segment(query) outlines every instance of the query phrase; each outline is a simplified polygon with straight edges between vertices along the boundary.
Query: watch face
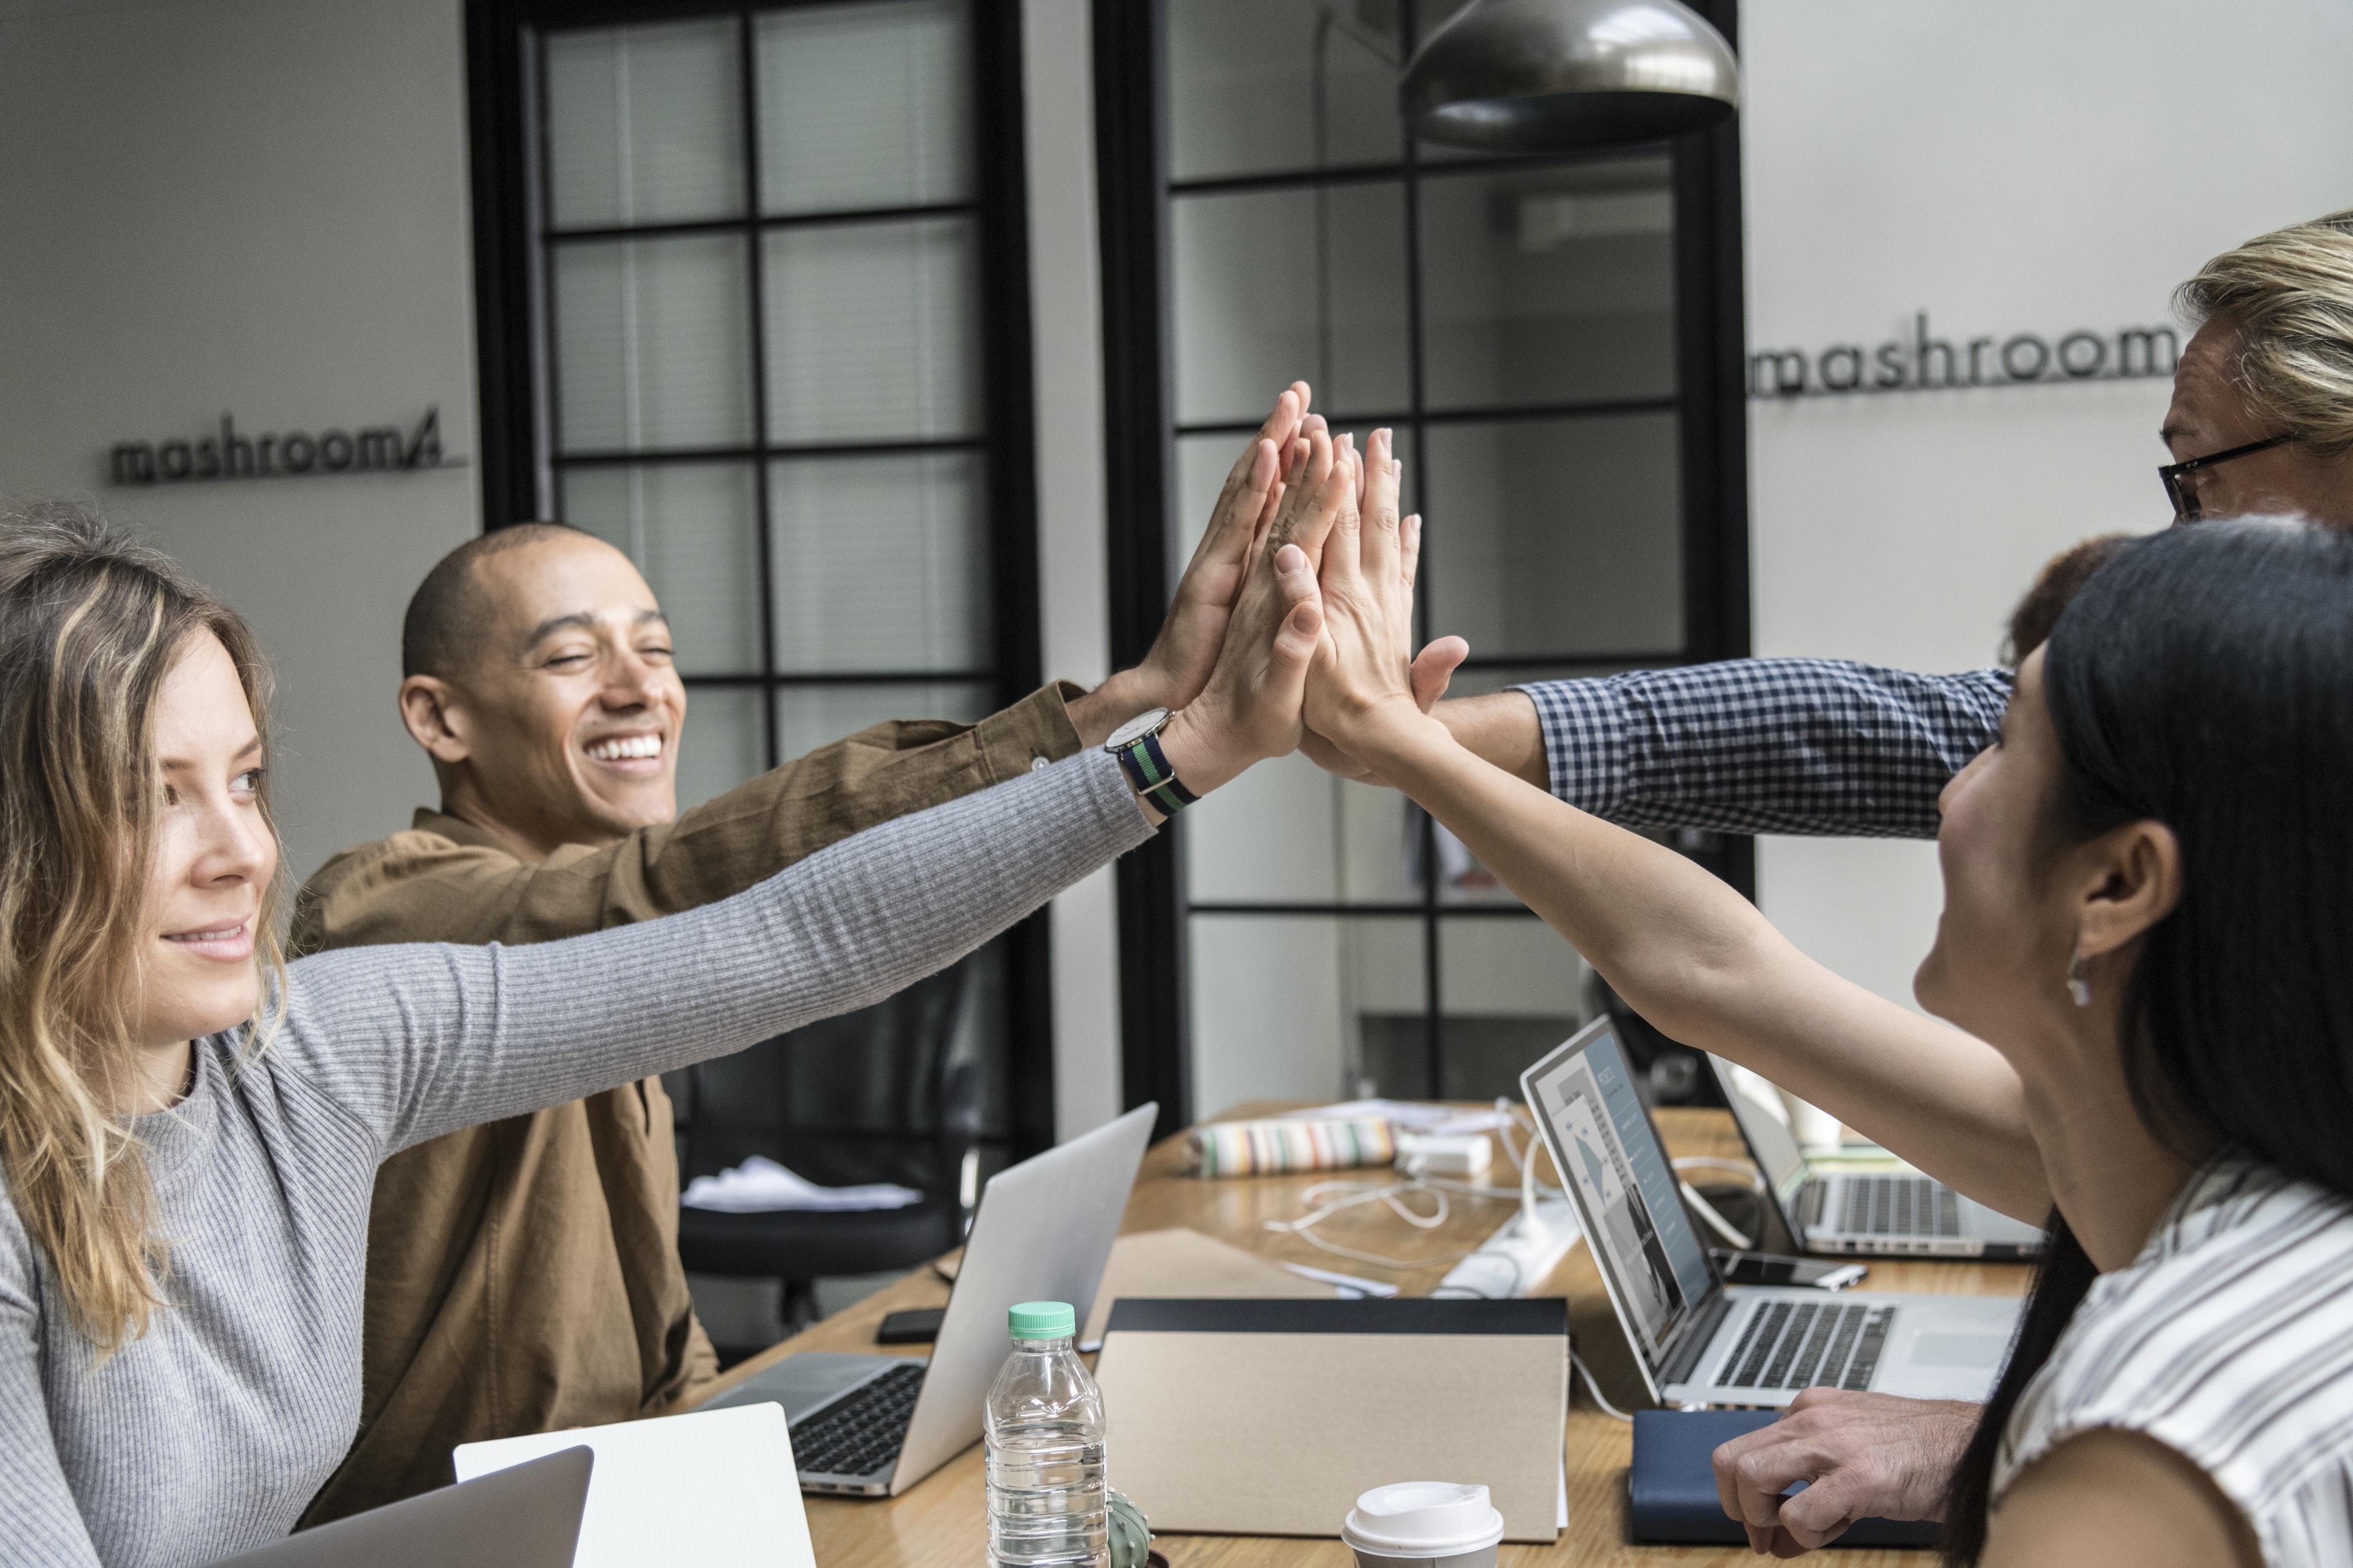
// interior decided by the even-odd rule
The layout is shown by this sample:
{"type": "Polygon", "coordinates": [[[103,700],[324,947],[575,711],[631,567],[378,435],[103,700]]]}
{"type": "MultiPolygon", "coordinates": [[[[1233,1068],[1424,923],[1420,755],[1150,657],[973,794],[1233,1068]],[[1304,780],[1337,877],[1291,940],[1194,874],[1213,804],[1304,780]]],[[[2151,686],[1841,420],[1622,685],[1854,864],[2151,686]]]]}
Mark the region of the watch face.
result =
{"type": "Polygon", "coordinates": [[[1113,731],[1105,743],[1106,749],[1114,751],[1158,730],[1170,718],[1170,710],[1165,708],[1155,708],[1137,716],[1113,731]]]}

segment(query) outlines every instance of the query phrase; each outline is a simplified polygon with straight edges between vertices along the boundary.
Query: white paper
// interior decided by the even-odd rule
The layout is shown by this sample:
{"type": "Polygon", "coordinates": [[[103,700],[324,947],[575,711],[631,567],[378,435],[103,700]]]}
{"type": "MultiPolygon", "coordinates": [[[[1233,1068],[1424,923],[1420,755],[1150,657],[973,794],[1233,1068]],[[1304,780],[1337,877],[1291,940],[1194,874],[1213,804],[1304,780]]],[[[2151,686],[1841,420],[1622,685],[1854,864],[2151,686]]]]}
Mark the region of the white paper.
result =
{"type": "Polygon", "coordinates": [[[1282,1120],[1336,1120],[1377,1119],[1388,1121],[1396,1131],[1446,1136],[1493,1131],[1502,1126],[1502,1120],[1493,1110],[1468,1110],[1452,1106],[1395,1101],[1384,1099],[1368,1099],[1304,1109],[1282,1114],[1282,1120]]]}
{"type": "Polygon", "coordinates": [[[681,1198],[683,1205],[712,1211],[739,1213],[793,1211],[848,1212],[892,1209],[921,1202],[923,1193],[906,1186],[885,1183],[830,1188],[818,1185],[765,1156],[754,1155],[742,1164],[717,1174],[696,1177],[681,1198]]]}
{"type": "Polygon", "coordinates": [[[457,1478],[460,1482],[585,1443],[596,1454],[574,1568],[644,1568],[650,1563],[691,1563],[699,1568],[815,1568],[814,1555],[782,1407],[770,1403],[462,1445],[453,1451],[457,1478]]]}

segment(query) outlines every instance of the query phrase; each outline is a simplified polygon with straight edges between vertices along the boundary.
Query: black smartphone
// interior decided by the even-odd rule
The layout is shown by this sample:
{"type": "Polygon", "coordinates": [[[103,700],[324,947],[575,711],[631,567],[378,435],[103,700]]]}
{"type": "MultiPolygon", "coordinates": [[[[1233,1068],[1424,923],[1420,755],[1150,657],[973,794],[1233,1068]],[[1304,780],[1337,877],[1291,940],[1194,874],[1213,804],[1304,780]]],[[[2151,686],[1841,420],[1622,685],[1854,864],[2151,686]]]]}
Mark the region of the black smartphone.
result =
{"type": "Polygon", "coordinates": [[[935,1341],[944,1317],[944,1308],[894,1310],[884,1316],[876,1331],[875,1343],[885,1344],[929,1343],[935,1341]]]}
{"type": "Polygon", "coordinates": [[[1842,1289],[1860,1282],[1869,1272],[1865,1264],[1799,1258],[1756,1252],[1712,1249],[1711,1254],[1728,1284],[1775,1286],[1807,1286],[1831,1290],[1842,1289]]]}

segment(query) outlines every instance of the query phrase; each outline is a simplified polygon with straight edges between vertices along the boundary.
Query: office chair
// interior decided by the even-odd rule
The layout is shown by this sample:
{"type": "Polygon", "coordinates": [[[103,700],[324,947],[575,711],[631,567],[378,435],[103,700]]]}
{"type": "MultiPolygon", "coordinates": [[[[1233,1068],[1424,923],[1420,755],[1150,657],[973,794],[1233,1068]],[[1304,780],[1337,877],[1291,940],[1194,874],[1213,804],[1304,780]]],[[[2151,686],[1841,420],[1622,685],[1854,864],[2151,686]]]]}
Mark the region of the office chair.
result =
{"type": "Polygon", "coordinates": [[[916,1266],[962,1243],[976,1190],[976,1149],[985,1084],[981,1063],[950,1059],[971,976],[969,959],[863,1010],[811,1025],[693,1068],[681,1173],[688,1183],[763,1153],[821,1185],[893,1182],[923,1191],[922,1202],[899,1209],[836,1213],[796,1211],[737,1214],[681,1207],[679,1233],[681,1258],[690,1272],[783,1280],[786,1333],[797,1332],[820,1316],[813,1284],[818,1277],[866,1274],[916,1266]]]}

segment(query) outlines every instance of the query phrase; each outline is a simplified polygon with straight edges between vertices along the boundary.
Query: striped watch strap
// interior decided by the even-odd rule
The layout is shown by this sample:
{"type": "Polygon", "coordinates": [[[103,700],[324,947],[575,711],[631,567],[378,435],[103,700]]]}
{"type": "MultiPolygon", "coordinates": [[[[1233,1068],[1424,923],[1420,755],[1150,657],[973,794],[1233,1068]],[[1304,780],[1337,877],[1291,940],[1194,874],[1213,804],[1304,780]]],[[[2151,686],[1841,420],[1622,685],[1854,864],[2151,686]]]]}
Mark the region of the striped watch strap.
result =
{"type": "Polygon", "coordinates": [[[1119,749],[1116,755],[1138,794],[1152,802],[1165,814],[1171,816],[1199,799],[1177,780],[1162,750],[1155,731],[1119,749]]]}

